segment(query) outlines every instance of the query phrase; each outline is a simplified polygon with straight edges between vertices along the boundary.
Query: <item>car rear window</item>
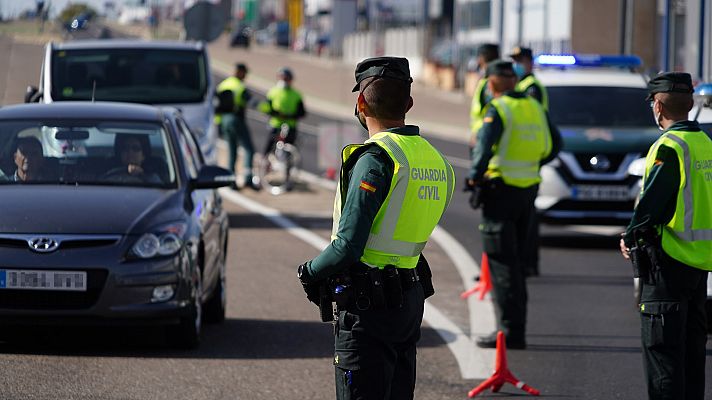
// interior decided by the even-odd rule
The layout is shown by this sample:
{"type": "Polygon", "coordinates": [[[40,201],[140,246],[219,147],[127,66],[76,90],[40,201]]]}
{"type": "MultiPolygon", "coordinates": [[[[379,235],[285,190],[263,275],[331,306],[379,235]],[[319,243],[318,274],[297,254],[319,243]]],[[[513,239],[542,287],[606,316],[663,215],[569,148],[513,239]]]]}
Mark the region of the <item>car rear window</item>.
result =
{"type": "Polygon", "coordinates": [[[124,49],[99,48],[99,49],[65,50],[55,50],[52,57],[51,80],[51,92],[53,100],[90,100],[115,101],[151,104],[184,103],[202,102],[205,97],[208,84],[205,58],[202,52],[195,50],[124,49]]]}
{"type": "Polygon", "coordinates": [[[553,123],[559,126],[604,127],[647,127],[654,126],[653,116],[648,102],[644,101],[648,92],[643,88],[637,88],[573,86],[547,88],[549,97],[549,112],[553,123]]]}

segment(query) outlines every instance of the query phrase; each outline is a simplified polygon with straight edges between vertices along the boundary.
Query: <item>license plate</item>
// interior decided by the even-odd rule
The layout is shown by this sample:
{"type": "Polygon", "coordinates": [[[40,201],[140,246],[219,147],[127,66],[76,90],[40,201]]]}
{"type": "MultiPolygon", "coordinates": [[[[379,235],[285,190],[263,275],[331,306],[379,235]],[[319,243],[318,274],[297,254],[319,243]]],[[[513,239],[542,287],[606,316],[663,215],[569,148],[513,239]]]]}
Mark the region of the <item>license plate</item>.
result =
{"type": "Polygon", "coordinates": [[[33,270],[8,270],[0,269],[0,289],[40,290],[71,291],[87,291],[87,276],[86,272],[76,271],[55,271],[33,270]]]}
{"type": "Polygon", "coordinates": [[[591,200],[614,201],[622,201],[631,200],[630,190],[627,186],[615,185],[575,185],[572,189],[572,198],[579,200],[591,200]]]}

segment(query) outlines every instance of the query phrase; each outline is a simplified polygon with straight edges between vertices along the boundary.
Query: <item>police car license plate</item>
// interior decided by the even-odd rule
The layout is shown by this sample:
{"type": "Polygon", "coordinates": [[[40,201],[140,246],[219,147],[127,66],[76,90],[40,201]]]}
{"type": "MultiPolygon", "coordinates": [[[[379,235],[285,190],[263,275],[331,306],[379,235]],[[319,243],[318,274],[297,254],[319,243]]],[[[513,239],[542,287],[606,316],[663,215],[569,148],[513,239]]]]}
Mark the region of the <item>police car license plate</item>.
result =
{"type": "Polygon", "coordinates": [[[617,185],[574,185],[572,188],[572,197],[577,200],[590,200],[613,201],[622,201],[631,200],[630,190],[627,186],[617,185]]]}
{"type": "Polygon", "coordinates": [[[78,271],[59,271],[0,269],[0,289],[41,290],[70,291],[87,291],[87,276],[86,272],[78,271]]]}

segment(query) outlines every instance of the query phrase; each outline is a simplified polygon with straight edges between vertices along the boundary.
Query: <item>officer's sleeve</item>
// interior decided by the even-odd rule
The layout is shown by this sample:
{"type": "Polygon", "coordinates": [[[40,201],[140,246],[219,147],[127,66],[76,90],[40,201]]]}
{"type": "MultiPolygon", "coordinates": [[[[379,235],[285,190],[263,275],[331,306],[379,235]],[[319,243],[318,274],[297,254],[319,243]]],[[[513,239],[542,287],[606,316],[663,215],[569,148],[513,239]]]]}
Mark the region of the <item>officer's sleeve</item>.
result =
{"type": "Polygon", "coordinates": [[[543,94],[540,88],[536,84],[532,84],[525,90],[525,94],[535,99],[541,104],[542,104],[543,94]]]}
{"type": "Polygon", "coordinates": [[[472,166],[468,174],[468,178],[476,181],[480,181],[487,169],[490,160],[493,155],[493,146],[500,141],[503,131],[503,123],[495,107],[488,105],[488,110],[483,119],[483,124],[477,134],[476,144],[472,151],[472,166]]]}
{"type": "Polygon", "coordinates": [[[679,164],[675,151],[667,146],[660,145],[657,153],[655,162],[644,184],[644,188],[631,220],[626,230],[624,241],[629,248],[634,245],[633,231],[665,224],[669,222],[675,211],[680,181],[679,164]]]}
{"type": "Polygon", "coordinates": [[[552,142],[552,147],[551,151],[545,158],[541,160],[540,165],[544,165],[553,160],[557,156],[561,149],[563,145],[561,134],[557,127],[551,121],[550,117],[548,113],[546,113],[547,121],[552,142]]]}
{"type": "Polygon", "coordinates": [[[350,173],[349,183],[336,237],[322,253],[308,263],[309,275],[314,280],[320,280],[340,272],[359,261],[363,254],[372,224],[388,193],[393,172],[392,162],[382,154],[379,147],[365,152],[357,161],[350,173]]]}
{"type": "Polygon", "coordinates": [[[248,104],[252,97],[252,95],[249,90],[245,89],[242,93],[242,99],[244,102],[244,104],[248,104]]]}
{"type": "Polygon", "coordinates": [[[306,112],[302,99],[300,99],[297,107],[296,118],[301,118],[305,116],[306,114],[306,112]]]}

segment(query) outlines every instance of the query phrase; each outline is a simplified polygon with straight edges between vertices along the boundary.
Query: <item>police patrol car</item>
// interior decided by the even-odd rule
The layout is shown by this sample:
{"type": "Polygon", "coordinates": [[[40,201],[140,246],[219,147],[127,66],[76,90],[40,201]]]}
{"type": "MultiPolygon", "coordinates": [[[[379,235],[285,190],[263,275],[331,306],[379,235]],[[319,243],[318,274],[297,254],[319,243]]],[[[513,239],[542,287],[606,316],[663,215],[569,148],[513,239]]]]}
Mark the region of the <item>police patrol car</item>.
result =
{"type": "MultiPolygon", "coordinates": [[[[699,123],[701,128],[708,133],[712,134],[712,83],[704,83],[697,86],[694,94],[695,106],[688,117],[692,120],[697,120],[699,123]]],[[[706,307],[708,323],[708,330],[712,333],[712,273],[708,274],[707,289],[707,298],[706,307]]]]}
{"type": "Polygon", "coordinates": [[[539,55],[535,60],[535,75],[548,90],[550,118],[562,133],[563,147],[557,159],[541,168],[542,180],[536,202],[536,206],[543,223],[626,225],[632,216],[635,200],[640,191],[640,177],[629,173],[630,166],[646,154],[649,147],[659,137],[660,132],[654,123],[651,111],[645,99],[647,78],[634,70],[641,65],[640,58],[632,56],[570,55],[539,55]]]}

